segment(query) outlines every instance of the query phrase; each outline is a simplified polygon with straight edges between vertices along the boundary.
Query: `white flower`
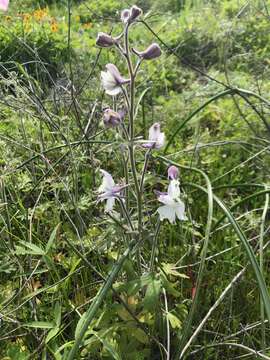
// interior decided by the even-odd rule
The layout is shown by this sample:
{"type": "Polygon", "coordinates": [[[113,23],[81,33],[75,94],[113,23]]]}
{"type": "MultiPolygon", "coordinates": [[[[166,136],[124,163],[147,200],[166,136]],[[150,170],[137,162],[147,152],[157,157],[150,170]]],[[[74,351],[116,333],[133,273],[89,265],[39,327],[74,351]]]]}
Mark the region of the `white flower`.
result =
{"type": "Polygon", "coordinates": [[[164,219],[168,219],[170,223],[174,223],[176,219],[176,217],[180,220],[187,220],[187,217],[185,215],[185,207],[184,203],[180,200],[180,192],[179,181],[177,180],[172,180],[169,185],[167,193],[159,193],[158,196],[158,201],[159,201],[165,205],[158,208],[158,212],[160,217],[160,220],[163,221],[164,219]]]}
{"type": "Polygon", "coordinates": [[[165,140],[165,134],[160,131],[160,125],[159,123],[155,123],[150,127],[149,132],[149,142],[147,143],[142,144],[143,147],[148,148],[152,148],[159,149],[164,146],[165,140]]]}
{"type": "Polygon", "coordinates": [[[106,67],[107,71],[102,71],[101,74],[101,78],[102,84],[105,90],[108,95],[114,96],[120,93],[122,89],[121,86],[131,81],[128,79],[126,79],[121,76],[119,71],[115,65],[113,64],[107,64],[106,67]]]}
{"type": "Polygon", "coordinates": [[[98,197],[98,201],[108,200],[107,201],[105,207],[105,212],[110,212],[112,211],[115,204],[115,199],[121,197],[121,192],[125,187],[126,186],[122,186],[116,185],[111,175],[106,171],[101,169],[100,172],[102,173],[103,177],[102,183],[98,189],[98,193],[100,194],[98,197]]]}

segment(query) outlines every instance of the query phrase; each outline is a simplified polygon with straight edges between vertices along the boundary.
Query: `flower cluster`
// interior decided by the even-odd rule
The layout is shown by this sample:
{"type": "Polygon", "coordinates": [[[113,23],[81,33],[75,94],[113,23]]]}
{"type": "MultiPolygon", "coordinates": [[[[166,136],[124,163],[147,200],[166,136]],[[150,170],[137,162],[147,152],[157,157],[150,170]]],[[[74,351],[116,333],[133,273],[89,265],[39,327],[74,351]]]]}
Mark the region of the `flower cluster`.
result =
{"type": "MultiPolygon", "coordinates": [[[[147,149],[145,156],[145,162],[141,176],[141,180],[139,184],[134,153],[134,147],[138,145],[138,141],[134,134],[134,122],[136,115],[134,104],[136,100],[135,81],[139,68],[143,62],[158,58],[161,54],[161,49],[157,43],[153,43],[144,50],[140,51],[134,48],[129,48],[128,38],[129,34],[129,27],[140,19],[142,15],[142,10],[138,7],[134,5],[129,9],[124,9],[121,13],[121,20],[124,26],[123,32],[119,35],[115,37],[113,35],[102,32],[98,33],[96,41],[97,46],[103,48],[108,48],[115,47],[126,61],[128,70],[128,76],[123,76],[115,64],[109,63],[105,66],[105,70],[101,72],[101,82],[106,94],[113,97],[114,108],[106,107],[103,110],[103,123],[106,128],[115,128],[119,127],[118,131],[124,142],[128,143],[129,158],[133,179],[131,183],[135,183],[135,192],[137,196],[138,208],[138,217],[142,217],[141,202],[144,177],[151,151],[161,149],[165,143],[165,134],[161,130],[160,124],[156,122],[149,128],[149,135],[147,140],[140,140],[140,149],[147,149]],[[121,95],[125,104],[125,108],[117,109],[117,100],[121,95]],[[135,66],[132,64],[134,55],[137,60],[135,66]]],[[[180,198],[179,171],[175,166],[170,166],[168,170],[168,177],[170,182],[166,193],[157,192],[158,198],[156,199],[164,205],[157,209],[161,221],[167,218],[170,223],[174,223],[176,219],[185,220],[185,207],[180,198]]],[[[100,170],[103,178],[102,183],[98,190],[98,201],[106,201],[105,212],[112,212],[115,204],[115,200],[120,200],[122,207],[129,205],[124,202],[123,190],[127,185],[122,184],[116,185],[111,174],[104,170],[100,170]]],[[[138,218],[138,228],[140,221],[138,218]]]]}

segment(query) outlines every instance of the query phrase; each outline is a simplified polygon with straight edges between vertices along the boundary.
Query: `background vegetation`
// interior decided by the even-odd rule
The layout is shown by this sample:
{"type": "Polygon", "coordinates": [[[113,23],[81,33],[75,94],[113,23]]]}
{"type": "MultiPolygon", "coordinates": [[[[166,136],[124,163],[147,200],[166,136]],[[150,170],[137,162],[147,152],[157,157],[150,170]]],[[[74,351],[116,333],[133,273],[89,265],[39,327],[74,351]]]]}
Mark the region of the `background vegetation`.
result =
{"type": "MultiPolygon", "coordinates": [[[[96,203],[96,192],[101,180],[97,169],[104,168],[113,173],[115,178],[123,178],[123,169],[117,166],[121,161],[117,136],[102,126],[102,110],[108,103],[100,84],[100,72],[108,61],[122,66],[117,53],[104,51],[94,46],[98,31],[118,33],[120,10],[133,4],[123,0],[47,1],[11,1],[10,10],[0,18],[0,156],[1,166],[0,189],[0,319],[0,359],[64,359],[73,344],[77,323],[88,308],[118,258],[126,248],[121,230],[113,220],[104,214],[102,205],[96,203]]],[[[144,64],[139,78],[141,91],[148,88],[140,108],[136,128],[137,136],[147,136],[147,130],[153,122],[160,121],[168,139],[167,159],[186,167],[181,170],[181,181],[190,220],[172,226],[163,222],[159,236],[158,261],[154,274],[147,271],[151,252],[151,241],[144,243],[141,261],[145,271],[140,277],[136,272],[132,254],[125,262],[117,279],[88,329],[78,359],[121,359],[125,360],[166,359],[164,349],[168,344],[168,327],[170,335],[171,360],[177,352],[196,289],[196,281],[203,254],[208,207],[206,195],[192,184],[205,187],[205,180],[201,175],[189,170],[191,166],[208,174],[215,195],[229,208],[258,259],[266,283],[269,289],[269,208],[270,62],[270,3],[266,0],[168,0],[144,0],[136,3],[143,8],[148,28],[141,23],[132,29],[132,40],[138,49],[143,49],[154,41],[160,44],[164,54],[157,61],[144,64]]],[[[242,242],[219,206],[215,203],[204,272],[191,333],[200,330],[186,351],[186,359],[225,359],[270,357],[270,338],[268,322],[261,305],[259,287],[242,242]]],[[[146,210],[154,213],[158,205],[152,190],[166,187],[166,164],[154,154],[149,163],[145,193],[149,206],[146,210]]],[[[143,157],[138,159],[138,167],[142,166],[143,157]]]]}

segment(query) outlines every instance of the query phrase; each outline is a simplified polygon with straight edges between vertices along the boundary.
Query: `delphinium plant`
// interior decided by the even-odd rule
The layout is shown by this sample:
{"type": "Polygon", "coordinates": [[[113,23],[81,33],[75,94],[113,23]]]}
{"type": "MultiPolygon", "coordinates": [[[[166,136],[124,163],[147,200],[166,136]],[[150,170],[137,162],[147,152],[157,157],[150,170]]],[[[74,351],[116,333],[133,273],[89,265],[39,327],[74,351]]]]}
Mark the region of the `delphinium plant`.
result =
{"type": "MultiPolygon", "coordinates": [[[[87,311],[81,317],[75,330],[75,339],[67,356],[68,360],[76,358],[82,344],[91,344],[91,334],[95,335],[102,340],[95,332],[95,323],[101,321],[102,316],[97,320],[103,302],[110,293],[116,297],[126,315],[119,318],[129,319],[132,325],[125,324],[123,328],[131,326],[135,335],[143,343],[142,337],[147,336],[151,342],[147,350],[146,358],[157,358],[157,352],[153,351],[152,343],[156,345],[160,354],[158,358],[181,359],[220,300],[216,302],[196,329],[192,329],[195,314],[199,305],[199,297],[205,265],[213,218],[214,202],[228,219],[238,238],[242,243],[256,276],[268,319],[270,319],[270,301],[265,282],[257,262],[255,254],[242,230],[229,210],[219,198],[213,194],[211,182],[206,173],[197,168],[184,166],[169,160],[160,154],[163,148],[167,150],[175,135],[166,143],[165,136],[160,123],[155,122],[150,126],[148,140],[137,135],[137,130],[141,130],[137,124],[140,104],[146,91],[139,92],[141,66],[148,61],[152,61],[161,56],[162,52],[158,43],[153,43],[141,51],[129,45],[133,27],[140,23],[151,29],[142,19],[142,10],[135,5],[122,11],[121,16],[123,30],[117,37],[103,32],[98,34],[96,44],[107,51],[113,48],[119,53],[119,64],[108,63],[101,73],[101,83],[105,93],[105,100],[110,104],[103,109],[103,121],[105,129],[115,132],[115,149],[123,161],[108,168],[106,163],[102,164],[99,170],[101,176],[100,185],[97,189],[96,204],[102,212],[102,217],[114,222],[121,234],[117,240],[118,253],[117,258],[102,286],[96,295],[87,311]],[[189,309],[183,307],[181,321],[169,308],[182,307],[181,300],[177,305],[174,297],[182,296],[169,281],[171,275],[187,278],[186,274],[180,274],[171,263],[160,264],[158,243],[162,221],[170,226],[177,222],[193,225],[190,211],[185,211],[185,203],[180,190],[180,168],[197,174],[203,179],[205,186],[190,182],[186,186],[207,195],[205,206],[207,217],[199,254],[200,258],[195,280],[191,274],[192,289],[189,309]],[[149,164],[151,160],[151,169],[155,163],[160,170],[158,161],[167,165],[167,191],[161,192],[159,187],[148,186],[149,164]],[[133,305],[141,301],[144,308],[140,314],[141,322],[123,297],[123,292],[130,296],[133,305]],[[142,318],[148,316],[151,329],[144,327],[142,318]],[[158,308],[153,306],[163,298],[163,305],[158,308]],[[126,261],[131,263],[131,271],[127,271],[126,261]],[[115,282],[122,270],[122,281],[115,282]],[[127,71],[118,70],[124,63],[127,71]],[[86,333],[90,336],[90,340],[83,341],[86,333]],[[137,299],[132,297],[139,292],[137,299]],[[143,330],[143,334],[137,330],[143,330]]],[[[130,337],[120,336],[114,342],[127,342],[130,337]]],[[[184,126],[198,111],[198,109],[180,125],[184,126]]],[[[117,332],[121,326],[117,325],[111,330],[117,332]]],[[[112,352],[112,348],[108,345],[105,350],[112,352]]]]}
{"type": "Polygon", "coordinates": [[[142,15],[142,10],[135,5],[128,9],[122,10],[121,19],[123,26],[123,32],[117,37],[101,32],[97,36],[96,45],[109,51],[112,47],[116,48],[121,56],[121,66],[124,62],[127,70],[125,75],[121,74],[118,68],[118,64],[109,63],[101,73],[101,83],[110,104],[103,109],[103,124],[105,128],[115,132],[120,143],[118,149],[121,155],[125,160],[125,168],[123,169],[124,181],[116,180],[119,173],[119,164],[115,164],[115,169],[110,173],[104,163],[99,171],[101,175],[101,183],[97,191],[97,204],[105,202],[104,210],[104,216],[114,220],[124,231],[126,250],[123,256],[119,258],[104,286],[96,296],[96,300],[81,319],[77,327],[75,343],[69,355],[69,359],[73,359],[78,350],[84,335],[102,301],[115,280],[125,261],[129,257],[136,265],[137,276],[146,275],[154,272],[155,268],[157,245],[161,221],[168,221],[173,224],[177,221],[187,220],[184,203],[181,198],[179,178],[179,169],[175,166],[169,166],[167,170],[168,188],[166,192],[155,190],[151,192],[151,211],[145,210],[149,208],[144,192],[150,158],[153,152],[159,152],[165,145],[165,135],[161,128],[161,124],[157,122],[153,123],[149,129],[148,139],[143,139],[136,134],[135,130],[140,102],[144,94],[139,93],[137,85],[141,66],[147,61],[152,61],[161,56],[162,52],[159,45],[155,43],[150,44],[145,50],[140,51],[130,46],[130,37],[132,30],[142,15]],[[149,259],[144,258],[144,263],[141,262],[141,246],[150,244],[149,259]],[[140,165],[140,159],[144,159],[140,165]]]}

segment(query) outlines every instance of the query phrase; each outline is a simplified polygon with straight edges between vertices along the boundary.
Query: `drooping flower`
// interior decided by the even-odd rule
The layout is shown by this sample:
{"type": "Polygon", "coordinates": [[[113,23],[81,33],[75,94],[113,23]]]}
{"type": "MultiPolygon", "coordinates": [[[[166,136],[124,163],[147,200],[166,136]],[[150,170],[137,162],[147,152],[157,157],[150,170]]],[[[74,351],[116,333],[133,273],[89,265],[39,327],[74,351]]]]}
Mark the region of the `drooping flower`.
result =
{"type": "Polygon", "coordinates": [[[111,175],[107,171],[100,169],[100,173],[101,172],[103,176],[102,183],[98,189],[99,196],[98,197],[98,201],[102,201],[106,200],[107,201],[105,207],[105,212],[110,212],[112,211],[115,204],[115,199],[121,197],[121,194],[122,190],[127,186],[123,185],[116,185],[111,175]]]}
{"type": "Polygon", "coordinates": [[[160,125],[159,123],[155,123],[150,127],[149,132],[149,142],[141,145],[145,148],[159,149],[164,146],[165,140],[165,134],[160,131],[160,125]]]}
{"type": "Polygon", "coordinates": [[[151,60],[156,58],[160,56],[161,54],[161,50],[158,44],[154,43],[150,45],[146,50],[142,51],[141,52],[135,49],[132,49],[135,54],[141,58],[145,60],[151,60]]]}
{"type": "Polygon", "coordinates": [[[121,76],[119,71],[115,65],[113,64],[107,64],[106,67],[107,71],[102,71],[101,74],[101,78],[102,84],[105,90],[108,95],[114,96],[120,93],[122,89],[120,88],[131,80],[127,79],[126,79],[121,76]]]}
{"type": "Polygon", "coordinates": [[[109,108],[105,108],[103,114],[103,120],[105,127],[107,127],[111,128],[116,127],[120,124],[124,117],[125,112],[122,110],[121,110],[117,112],[109,108]]]}
{"type": "Polygon", "coordinates": [[[135,5],[134,5],[129,9],[124,9],[121,13],[121,20],[124,24],[133,22],[134,21],[142,14],[142,9],[138,7],[135,5]]]}
{"type": "Polygon", "coordinates": [[[8,9],[9,4],[9,0],[0,0],[0,10],[7,11],[8,9]]]}
{"type": "Polygon", "coordinates": [[[187,217],[185,215],[185,206],[183,202],[181,201],[180,196],[180,192],[179,181],[177,180],[171,180],[168,188],[168,192],[166,193],[161,193],[159,192],[157,193],[158,197],[158,201],[159,201],[164,204],[164,205],[158,208],[157,210],[159,214],[161,222],[162,220],[168,219],[171,224],[175,223],[176,217],[180,220],[187,220],[187,217]]]}
{"type": "Polygon", "coordinates": [[[112,37],[112,36],[106,33],[100,32],[99,31],[96,41],[96,45],[100,47],[104,47],[105,48],[110,47],[117,43],[117,39],[112,37]]]}
{"type": "Polygon", "coordinates": [[[175,166],[173,165],[169,167],[168,170],[168,179],[170,180],[174,180],[178,179],[179,175],[179,169],[175,166]]]}

